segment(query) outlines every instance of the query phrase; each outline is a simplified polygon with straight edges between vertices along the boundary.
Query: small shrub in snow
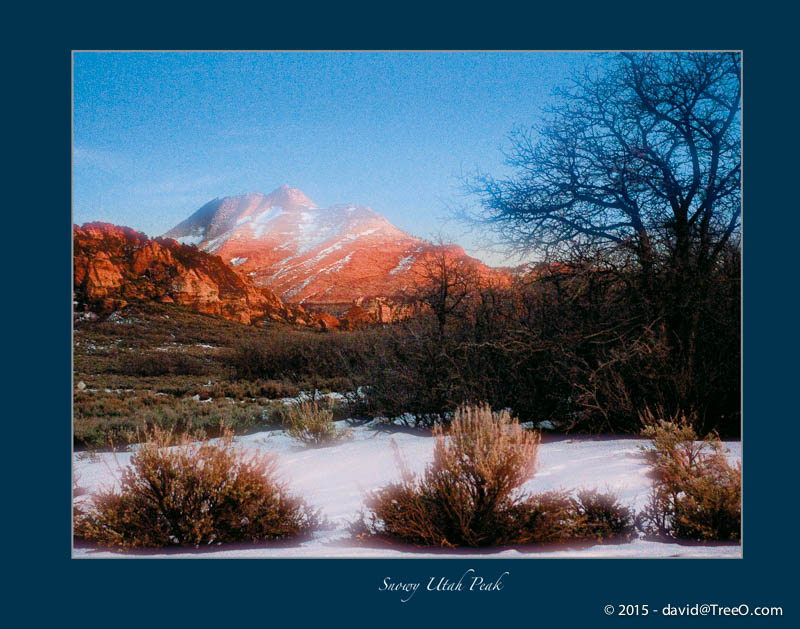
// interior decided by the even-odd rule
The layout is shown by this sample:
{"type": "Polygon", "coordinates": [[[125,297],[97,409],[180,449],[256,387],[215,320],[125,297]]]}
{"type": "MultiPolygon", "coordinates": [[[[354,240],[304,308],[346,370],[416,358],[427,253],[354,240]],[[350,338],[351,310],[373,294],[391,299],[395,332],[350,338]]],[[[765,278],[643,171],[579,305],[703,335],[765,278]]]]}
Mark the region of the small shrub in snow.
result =
{"type": "Polygon", "coordinates": [[[488,406],[465,406],[457,410],[447,432],[442,426],[435,427],[434,461],[426,469],[421,479],[417,479],[398,455],[403,480],[368,494],[366,505],[374,514],[371,528],[373,532],[399,538],[417,544],[447,546],[476,546],[497,545],[506,541],[507,512],[515,503],[515,491],[534,474],[539,442],[538,434],[523,430],[505,411],[494,414],[488,406]]]}
{"type": "Polygon", "coordinates": [[[642,434],[652,440],[652,447],[646,454],[654,468],[655,478],[649,501],[645,509],[639,514],[638,523],[641,530],[647,534],[699,540],[739,540],[741,536],[741,465],[731,466],[728,462],[719,439],[710,435],[700,442],[688,419],[680,422],[654,421],[648,412],[648,425],[642,434]]]}
{"type": "Polygon", "coordinates": [[[322,447],[330,445],[349,437],[351,432],[345,430],[341,430],[336,427],[333,420],[334,414],[333,403],[326,398],[321,400],[313,399],[286,405],[281,414],[283,423],[287,426],[287,433],[293,438],[311,447],[322,447]]]}
{"type": "Polygon", "coordinates": [[[600,539],[605,539],[632,535],[634,528],[634,518],[631,510],[620,503],[618,497],[612,493],[602,493],[595,490],[580,490],[572,501],[585,536],[600,539]]]}
{"type": "Polygon", "coordinates": [[[588,539],[600,541],[612,538],[629,537],[633,530],[633,515],[630,509],[621,505],[615,495],[591,490],[579,490],[575,496],[565,489],[529,495],[510,507],[503,525],[506,532],[503,544],[529,544],[560,543],[588,539]]]}
{"type": "Polygon", "coordinates": [[[578,539],[611,537],[629,530],[632,517],[630,511],[619,504],[616,497],[595,492],[579,492],[575,499],[566,490],[527,495],[519,489],[535,472],[539,442],[538,434],[524,430],[506,411],[493,412],[489,406],[461,406],[456,412],[448,429],[440,425],[433,429],[436,440],[433,461],[419,478],[413,475],[396,449],[402,480],[367,494],[365,503],[369,512],[351,524],[350,530],[357,538],[371,535],[391,537],[419,545],[450,546],[494,546],[559,542],[578,539]]]}
{"type": "Polygon", "coordinates": [[[172,432],[154,428],[146,436],[146,440],[131,458],[130,465],[122,472],[120,488],[101,491],[93,496],[88,507],[76,515],[75,536],[112,546],[129,547],[157,547],[281,539],[306,534],[319,525],[319,516],[301,500],[288,494],[285,486],[276,480],[274,459],[260,454],[247,454],[235,448],[231,431],[224,430],[222,438],[214,441],[202,440],[193,442],[185,435],[177,439],[172,432]]]}

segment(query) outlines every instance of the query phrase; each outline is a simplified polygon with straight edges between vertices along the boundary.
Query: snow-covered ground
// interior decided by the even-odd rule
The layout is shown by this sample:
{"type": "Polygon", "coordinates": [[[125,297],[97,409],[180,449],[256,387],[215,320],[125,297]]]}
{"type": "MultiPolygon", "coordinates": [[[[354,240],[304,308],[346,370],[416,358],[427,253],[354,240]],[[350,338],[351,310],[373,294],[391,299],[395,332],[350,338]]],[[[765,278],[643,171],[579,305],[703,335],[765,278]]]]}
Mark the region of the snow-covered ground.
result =
{"type": "MultiPolygon", "coordinates": [[[[75,557],[128,557],[279,558],[375,557],[394,558],[453,557],[491,558],[588,557],[742,557],[741,545],[735,544],[674,543],[636,539],[629,543],[609,544],[592,543],[575,546],[509,548],[492,551],[423,549],[397,544],[362,544],[351,539],[346,527],[361,510],[363,493],[400,478],[390,443],[395,442],[412,468],[421,472],[432,457],[433,438],[416,433],[379,431],[364,427],[352,428],[352,439],[327,448],[311,449],[301,447],[281,431],[259,433],[236,438],[243,447],[266,450],[278,454],[282,475],[294,492],[304,497],[312,505],[320,508],[334,528],[319,531],[305,541],[120,553],[78,544],[74,550],[75,557]]],[[[645,505],[651,481],[640,448],[646,441],[628,438],[552,437],[540,446],[538,473],[524,488],[536,492],[559,488],[595,488],[614,491],[623,503],[638,509],[645,505]]],[[[131,453],[102,453],[90,456],[76,452],[73,462],[79,486],[90,489],[115,483],[120,467],[127,465],[131,453]]],[[[731,460],[741,458],[741,442],[725,442],[731,460]]]]}

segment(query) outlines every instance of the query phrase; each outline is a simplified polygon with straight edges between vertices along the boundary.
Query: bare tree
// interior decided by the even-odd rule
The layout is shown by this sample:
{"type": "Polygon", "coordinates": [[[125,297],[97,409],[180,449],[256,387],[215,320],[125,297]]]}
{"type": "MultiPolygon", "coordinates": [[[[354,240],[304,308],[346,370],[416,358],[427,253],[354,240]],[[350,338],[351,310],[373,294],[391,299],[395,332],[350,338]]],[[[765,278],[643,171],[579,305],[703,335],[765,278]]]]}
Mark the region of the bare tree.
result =
{"type": "Polygon", "coordinates": [[[467,186],[481,198],[481,209],[470,217],[490,227],[518,252],[540,251],[562,259],[575,244],[621,245],[633,251],[643,268],[651,267],[655,255],[667,255],[675,268],[693,265],[700,270],[709,269],[740,225],[740,112],[741,88],[739,53],[633,53],[620,55],[603,73],[588,71],[573,79],[572,86],[559,91],[560,104],[549,110],[549,121],[540,129],[512,133],[512,149],[506,157],[515,174],[506,180],[478,174],[467,186]]]}
{"type": "Polygon", "coordinates": [[[540,128],[512,133],[512,150],[505,156],[513,174],[505,179],[479,173],[467,182],[467,188],[480,199],[478,210],[464,212],[468,218],[494,231],[516,253],[543,252],[545,259],[567,261],[578,253],[603,260],[603,265],[637,269],[637,298],[647,305],[649,321],[663,319],[663,337],[679,358],[680,369],[692,375],[699,319],[709,282],[729,247],[738,245],[741,211],[741,61],[739,53],[628,53],[615,56],[611,62],[586,70],[557,94],[559,102],[548,111],[547,122],[540,128]]]}
{"type": "Polygon", "coordinates": [[[468,304],[470,296],[475,293],[479,284],[478,273],[474,263],[463,255],[463,251],[447,244],[440,238],[432,248],[426,252],[419,266],[415,271],[415,277],[413,293],[413,300],[429,308],[435,315],[441,332],[451,317],[462,315],[468,304]]]}
{"type": "MultiPolygon", "coordinates": [[[[546,121],[538,128],[513,132],[506,159],[512,174],[502,179],[479,173],[467,181],[467,189],[479,198],[478,209],[464,212],[468,218],[496,234],[513,252],[542,254],[549,261],[583,261],[591,274],[612,272],[628,290],[620,317],[635,313],[635,325],[651,332],[668,357],[663,369],[679,375],[681,383],[695,383],[698,368],[711,369],[715,340],[700,338],[720,313],[720,282],[732,281],[724,268],[732,254],[738,256],[741,210],[741,56],[737,53],[632,53],[599,56],[600,62],[572,78],[570,85],[556,93],[557,103],[546,112],[546,121]]],[[[617,320],[608,322],[611,330],[621,329],[617,320]]],[[[736,337],[738,326],[734,326],[727,335],[736,337]]]]}

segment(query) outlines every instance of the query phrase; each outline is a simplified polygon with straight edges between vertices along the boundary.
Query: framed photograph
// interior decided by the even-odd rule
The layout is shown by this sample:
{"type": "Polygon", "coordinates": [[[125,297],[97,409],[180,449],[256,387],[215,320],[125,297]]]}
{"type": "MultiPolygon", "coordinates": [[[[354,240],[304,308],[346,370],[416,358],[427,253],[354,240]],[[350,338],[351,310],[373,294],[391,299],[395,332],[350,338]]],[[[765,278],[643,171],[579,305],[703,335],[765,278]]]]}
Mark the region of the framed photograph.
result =
{"type": "MultiPolygon", "coordinates": [[[[735,51],[663,52],[74,51],[72,57],[73,304],[73,557],[224,558],[741,558],[741,452],[742,54],[735,51]]],[[[379,588],[409,598],[420,588],[502,588],[502,575],[469,574],[408,584],[387,577],[379,588]]]]}

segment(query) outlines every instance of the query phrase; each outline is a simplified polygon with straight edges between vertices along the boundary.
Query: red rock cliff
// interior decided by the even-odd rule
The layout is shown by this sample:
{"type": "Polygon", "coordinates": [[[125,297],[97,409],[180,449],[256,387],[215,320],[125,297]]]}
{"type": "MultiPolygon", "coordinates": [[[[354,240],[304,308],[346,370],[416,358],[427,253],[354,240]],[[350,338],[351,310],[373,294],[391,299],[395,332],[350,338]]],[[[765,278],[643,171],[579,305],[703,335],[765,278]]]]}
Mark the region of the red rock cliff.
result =
{"type": "Polygon", "coordinates": [[[78,309],[107,314],[132,302],[155,301],[174,303],[198,311],[245,323],[252,323],[268,319],[330,328],[336,325],[331,321],[320,322],[320,317],[310,314],[295,306],[288,306],[269,289],[256,286],[216,256],[166,238],[149,239],[146,235],[128,228],[106,223],[89,223],[74,227],[74,293],[78,309]]]}

